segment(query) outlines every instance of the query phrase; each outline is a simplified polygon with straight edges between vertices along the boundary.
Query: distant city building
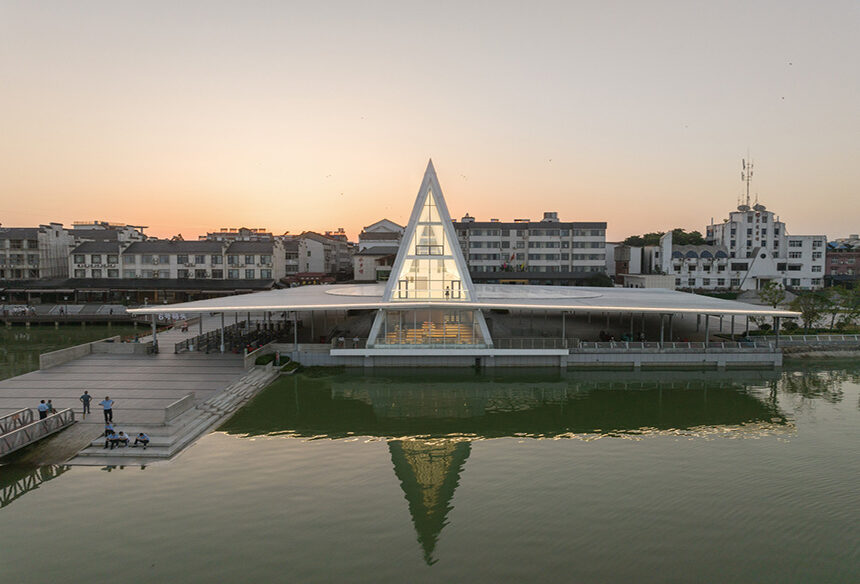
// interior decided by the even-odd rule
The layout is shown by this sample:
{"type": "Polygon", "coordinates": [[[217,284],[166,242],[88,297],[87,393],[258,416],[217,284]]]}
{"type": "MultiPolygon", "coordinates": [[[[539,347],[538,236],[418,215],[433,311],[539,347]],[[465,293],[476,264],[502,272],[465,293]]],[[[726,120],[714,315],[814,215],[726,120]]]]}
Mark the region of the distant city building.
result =
{"type": "Polygon", "coordinates": [[[72,241],[68,231],[59,223],[52,223],[36,227],[14,228],[0,227],[0,280],[32,280],[69,277],[68,256],[72,241]]]}
{"type": "Polygon", "coordinates": [[[650,264],[642,270],[646,273],[663,273],[675,276],[676,288],[694,290],[757,290],[769,282],[775,282],[792,289],[815,289],[823,286],[826,242],[825,235],[789,235],[785,224],[762,204],[751,206],[742,204],[720,224],[712,224],[707,227],[706,245],[674,245],[672,231],[665,234],[656,248],[645,248],[644,253],[648,254],[650,264]]]}
{"type": "Polygon", "coordinates": [[[828,243],[826,254],[826,278],[829,285],[856,285],[857,281],[860,276],[858,269],[860,265],[860,236],[853,234],[846,238],[837,239],[828,243]]]}
{"type": "Polygon", "coordinates": [[[556,212],[545,212],[542,221],[533,222],[528,219],[516,219],[510,223],[492,219],[488,222],[479,222],[467,214],[458,222],[453,222],[472,280],[484,283],[519,283],[572,285],[584,283],[587,279],[606,271],[606,222],[561,222],[556,212]]]}
{"type": "Polygon", "coordinates": [[[336,277],[330,274],[318,273],[297,273],[293,274],[287,275],[282,281],[290,287],[293,287],[309,285],[332,284],[336,282],[336,277]]]}
{"type": "MultiPolygon", "coordinates": [[[[643,247],[630,246],[623,244],[613,244],[612,259],[607,257],[607,264],[611,264],[611,271],[607,271],[608,275],[613,276],[617,284],[624,284],[624,276],[629,274],[636,275],[643,273],[643,259],[645,255],[643,247]]],[[[607,251],[611,245],[607,244],[607,251]]]]}
{"type": "Polygon", "coordinates": [[[251,228],[242,227],[238,228],[222,228],[218,231],[199,236],[198,240],[219,241],[225,241],[229,242],[236,241],[269,241],[274,239],[274,235],[264,228],[251,228]]]}
{"type": "Polygon", "coordinates": [[[224,241],[172,241],[151,239],[127,244],[116,241],[90,241],[82,243],[73,250],[69,258],[69,271],[72,277],[78,279],[148,279],[171,280],[278,280],[285,275],[283,263],[275,261],[275,257],[283,257],[283,244],[279,241],[235,241],[231,243],[224,241]]]}
{"type": "Polygon", "coordinates": [[[70,233],[76,245],[85,241],[117,241],[125,243],[137,241],[145,241],[148,237],[143,231],[148,227],[144,226],[127,225],[123,223],[119,223],[100,221],[74,221],[70,233]]]}
{"type": "Polygon", "coordinates": [[[325,231],[324,236],[333,239],[348,243],[348,238],[344,229],[341,227],[336,230],[332,231],[325,231]]]}
{"type": "Polygon", "coordinates": [[[341,280],[352,278],[353,264],[352,257],[353,245],[340,237],[331,237],[308,231],[289,241],[285,249],[286,269],[287,274],[303,273],[330,274],[341,280]]]}
{"type": "Polygon", "coordinates": [[[358,238],[358,250],[359,252],[378,247],[385,247],[398,246],[403,234],[404,227],[394,222],[387,219],[383,219],[370,225],[364,227],[358,238]]]}
{"type": "Polygon", "coordinates": [[[383,281],[388,279],[404,229],[404,227],[387,219],[383,219],[365,227],[359,235],[358,250],[353,257],[353,264],[354,280],[359,281],[383,281]]]}

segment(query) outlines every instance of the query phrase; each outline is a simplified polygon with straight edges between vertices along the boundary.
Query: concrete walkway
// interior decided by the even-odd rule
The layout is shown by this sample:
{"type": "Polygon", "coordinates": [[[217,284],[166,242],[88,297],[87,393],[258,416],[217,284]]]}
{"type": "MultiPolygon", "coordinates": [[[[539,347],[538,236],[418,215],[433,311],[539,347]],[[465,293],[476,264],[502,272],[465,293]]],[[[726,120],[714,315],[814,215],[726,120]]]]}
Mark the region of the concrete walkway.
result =
{"type": "MultiPolygon", "coordinates": [[[[78,421],[73,431],[67,430],[45,441],[48,447],[25,449],[22,455],[56,462],[84,447],[103,431],[104,419],[98,402],[108,395],[114,400],[114,425],[119,431],[128,428],[158,428],[164,424],[166,406],[193,392],[197,406],[208,400],[244,376],[242,355],[185,353],[173,355],[173,344],[198,334],[199,326],[195,323],[183,334],[178,327],[157,335],[162,352],[156,355],[93,354],[52,368],[37,371],[0,381],[0,415],[24,408],[35,408],[42,399],[51,399],[56,410],[73,408],[78,421]],[[79,398],[86,389],[93,396],[92,413],[84,416],[79,398]]],[[[220,327],[220,317],[204,316],[204,332],[220,327]]]]}
{"type": "Polygon", "coordinates": [[[244,373],[241,355],[161,354],[152,356],[95,354],[45,370],[36,371],[6,380],[0,381],[0,415],[26,407],[36,407],[41,399],[51,399],[56,409],[73,408],[80,422],[103,426],[103,416],[97,403],[107,396],[114,400],[114,424],[162,423],[166,406],[191,392],[195,392],[195,402],[202,402],[237,379],[244,373]],[[93,414],[83,417],[79,398],[87,389],[94,398],[92,405],[93,414]]]}

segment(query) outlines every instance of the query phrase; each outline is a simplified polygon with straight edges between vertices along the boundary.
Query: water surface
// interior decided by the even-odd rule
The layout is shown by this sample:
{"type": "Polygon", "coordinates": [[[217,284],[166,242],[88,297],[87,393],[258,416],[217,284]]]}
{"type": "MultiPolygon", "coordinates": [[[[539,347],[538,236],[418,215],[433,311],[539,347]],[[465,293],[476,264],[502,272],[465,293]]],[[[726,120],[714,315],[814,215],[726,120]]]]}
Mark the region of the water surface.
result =
{"type": "Polygon", "coordinates": [[[222,427],[170,463],[141,468],[86,468],[0,469],[0,582],[55,582],[74,574],[77,581],[266,582],[270,581],[347,582],[524,581],[573,582],[644,581],[855,582],[859,579],[860,368],[847,364],[769,372],[558,373],[532,370],[479,375],[472,371],[341,373],[284,377],[222,427]]]}
{"type": "Polygon", "coordinates": [[[147,334],[144,326],[136,328],[132,325],[93,325],[65,324],[55,328],[51,326],[0,326],[0,379],[5,379],[39,369],[39,355],[48,352],[117,335],[128,336],[138,332],[147,334]]]}

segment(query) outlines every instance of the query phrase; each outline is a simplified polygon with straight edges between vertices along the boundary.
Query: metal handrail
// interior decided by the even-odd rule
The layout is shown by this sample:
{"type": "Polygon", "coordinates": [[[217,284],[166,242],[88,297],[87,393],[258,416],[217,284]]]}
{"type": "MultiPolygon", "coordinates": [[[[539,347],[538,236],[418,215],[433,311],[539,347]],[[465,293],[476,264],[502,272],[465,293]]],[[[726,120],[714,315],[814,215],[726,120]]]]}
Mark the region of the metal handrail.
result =
{"type": "Polygon", "coordinates": [[[29,424],[33,422],[35,418],[33,409],[25,408],[0,417],[0,435],[6,434],[21,427],[29,424]]]}
{"type": "Polygon", "coordinates": [[[344,336],[344,341],[339,341],[340,337],[332,338],[330,344],[332,349],[359,349],[366,348],[367,338],[348,337],[344,336]]]}
{"type": "Polygon", "coordinates": [[[771,342],[747,342],[743,341],[733,342],[666,342],[662,343],[656,342],[642,342],[611,341],[607,342],[582,342],[571,351],[582,350],[586,351],[601,350],[620,351],[639,350],[649,350],[666,351],[664,350],[695,352],[707,352],[711,350],[774,350],[775,344],[771,342]]]}
{"type": "MultiPolygon", "coordinates": [[[[856,334],[814,334],[804,335],[779,335],[780,343],[786,342],[793,343],[824,342],[846,342],[855,343],[860,342],[860,335],[856,334]]],[[[775,339],[777,335],[759,335],[762,337],[770,339],[775,339]]]]}
{"type": "Polygon", "coordinates": [[[75,422],[75,413],[70,407],[41,419],[0,436],[0,457],[4,456],[65,428],[75,422]]]}
{"type": "Polygon", "coordinates": [[[522,338],[505,338],[493,339],[494,348],[501,349],[568,349],[571,343],[575,344],[579,343],[577,339],[556,338],[541,338],[543,337],[533,338],[524,337],[522,338]]]}

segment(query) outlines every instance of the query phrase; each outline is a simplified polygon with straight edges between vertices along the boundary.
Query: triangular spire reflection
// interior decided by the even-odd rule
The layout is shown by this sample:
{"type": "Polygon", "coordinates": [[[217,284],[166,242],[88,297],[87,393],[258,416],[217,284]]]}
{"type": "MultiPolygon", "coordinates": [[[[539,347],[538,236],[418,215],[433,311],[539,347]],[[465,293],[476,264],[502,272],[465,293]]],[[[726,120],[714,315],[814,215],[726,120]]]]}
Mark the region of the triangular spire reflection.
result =
{"type": "Polygon", "coordinates": [[[388,443],[394,470],[404,492],[419,541],[423,550],[425,562],[429,565],[435,563],[433,555],[440,534],[447,522],[447,516],[453,507],[451,503],[455,490],[459,483],[459,476],[470,453],[470,443],[466,441],[449,439],[426,440],[416,439],[408,440],[393,440],[388,443]]]}

